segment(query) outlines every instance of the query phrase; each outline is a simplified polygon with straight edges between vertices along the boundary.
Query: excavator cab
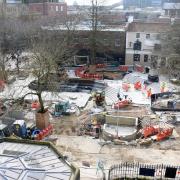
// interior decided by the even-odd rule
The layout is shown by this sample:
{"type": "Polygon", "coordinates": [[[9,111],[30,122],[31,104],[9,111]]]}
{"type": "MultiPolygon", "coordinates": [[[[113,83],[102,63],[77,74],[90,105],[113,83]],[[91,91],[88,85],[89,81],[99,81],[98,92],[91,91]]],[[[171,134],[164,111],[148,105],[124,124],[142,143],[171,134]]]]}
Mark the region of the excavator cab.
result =
{"type": "Polygon", "coordinates": [[[97,106],[103,106],[105,101],[105,92],[103,91],[97,91],[95,95],[95,101],[97,106]]]}
{"type": "Polygon", "coordinates": [[[0,124],[0,138],[9,137],[13,134],[11,132],[7,125],[4,124],[0,124]]]}

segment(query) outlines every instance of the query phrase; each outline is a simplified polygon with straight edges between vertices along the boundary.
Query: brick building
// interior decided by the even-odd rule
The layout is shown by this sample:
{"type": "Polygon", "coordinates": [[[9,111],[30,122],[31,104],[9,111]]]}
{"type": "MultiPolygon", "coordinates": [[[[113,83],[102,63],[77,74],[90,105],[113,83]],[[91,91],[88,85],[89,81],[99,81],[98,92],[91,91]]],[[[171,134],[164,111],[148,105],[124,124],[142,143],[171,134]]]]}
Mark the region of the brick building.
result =
{"type": "Polygon", "coordinates": [[[29,13],[32,14],[37,15],[54,16],[67,16],[67,4],[63,1],[57,2],[59,1],[40,1],[42,0],[38,1],[38,0],[36,1],[30,0],[27,3],[28,8],[29,6],[29,13]]]}
{"type": "MultiPolygon", "coordinates": [[[[99,63],[123,64],[125,64],[125,43],[126,39],[125,34],[125,26],[121,25],[123,26],[113,26],[105,28],[99,29],[96,33],[96,43],[97,41],[96,48],[96,62],[99,63]]],[[[83,25],[76,25],[73,29],[73,34],[71,40],[72,45],[69,46],[74,49],[73,50],[75,53],[74,59],[77,63],[79,61],[86,63],[91,59],[91,54],[92,32],[90,28],[90,27],[83,25]]],[[[67,27],[62,26],[59,26],[55,27],[43,27],[44,30],[59,30],[60,33],[67,32],[67,27]]]]}
{"type": "MultiPolygon", "coordinates": [[[[119,64],[125,64],[125,30],[123,26],[111,26],[111,28],[105,28],[101,30],[98,31],[96,37],[97,44],[96,53],[96,63],[100,63],[119,64]]],[[[76,31],[75,36],[75,48],[77,52],[76,54],[76,58],[79,56],[87,56],[89,60],[91,57],[91,50],[90,52],[91,46],[91,34],[92,32],[88,29],[90,28],[84,29],[83,27],[79,27],[76,31]]]]}

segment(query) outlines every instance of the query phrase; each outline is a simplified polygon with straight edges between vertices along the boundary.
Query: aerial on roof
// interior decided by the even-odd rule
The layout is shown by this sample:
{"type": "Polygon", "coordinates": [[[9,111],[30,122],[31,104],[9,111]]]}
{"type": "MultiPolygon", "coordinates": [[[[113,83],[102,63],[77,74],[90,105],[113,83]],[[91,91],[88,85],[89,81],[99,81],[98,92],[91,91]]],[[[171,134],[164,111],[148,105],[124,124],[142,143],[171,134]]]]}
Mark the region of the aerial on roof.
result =
{"type": "Polygon", "coordinates": [[[74,171],[72,167],[65,161],[59,155],[51,146],[45,145],[38,145],[37,143],[31,144],[23,142],[22,143],[17,140],[14,142],[7,142],[2,140],[0,144],[0,179],[7,180],[19,179],[24,180],[28,180],[32,179],[37,180],[57,180],[61,179],[65,180],[74,179],[79,179],[74,176],[74,171]]]}

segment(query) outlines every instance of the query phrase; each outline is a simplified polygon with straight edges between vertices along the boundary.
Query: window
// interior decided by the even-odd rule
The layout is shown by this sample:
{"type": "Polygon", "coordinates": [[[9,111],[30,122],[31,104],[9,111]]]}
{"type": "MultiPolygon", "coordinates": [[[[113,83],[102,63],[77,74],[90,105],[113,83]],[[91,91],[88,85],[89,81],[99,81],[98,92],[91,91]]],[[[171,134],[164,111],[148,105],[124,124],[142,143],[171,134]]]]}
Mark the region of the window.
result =
{"type": "Polygon", "coordinates": [[[150,34],[146,34],[146,39],[150,39],[150,34]]]}
{"type": "Polygon", "coordinates": [[[136,33],[136,38],[140,38],[140,33],[136,33]]]}
{"type": "Polygon", "coordinates": [[[58,6],[56,6],[56,13],[58,10],[58,6]]]}
{"type": "Polygon", "coordinates": [[[141,43],[138,39],[134,44],[133,46],[133,50],[141,50],[141,43]]]}
{"type": "Polygon", "coordinates": [[[154,55],[151,55],[151,64],[152,68],[155,68],[156,70],[158,63],[158,56],[154,55]]]}
{"type": "Polygon", "coordinates": [[[144,62],[148,62],[148,55],[144,55],[144,62]]]}
{"type": "Polygon", "coordinates": [[[129,47],[132,47],[132,44],[134,43],[130,42],[129,43],[129,47]]]}
{"type": "Polygon", "coordinates": [[[166,65],[166,58],[165,57],[161,57],[160,66],[161,67],[165,67],[166,65]]]}
{"type": "Polygon", "coordinates": [[[63,6],[61,6],[61,13],[63,10],[63,6]]]}
{"type": "Polygon", "coordinates": [[[115,41],[115,47],[119,47],[120,45],[120,41],[121,40],[117,39],[115,41]]]}
{"type": "Polygon", "coordinates": [[[133,56],[133,60],[136,61],[140,61],[140,54],[134,54],[133,56]]]}

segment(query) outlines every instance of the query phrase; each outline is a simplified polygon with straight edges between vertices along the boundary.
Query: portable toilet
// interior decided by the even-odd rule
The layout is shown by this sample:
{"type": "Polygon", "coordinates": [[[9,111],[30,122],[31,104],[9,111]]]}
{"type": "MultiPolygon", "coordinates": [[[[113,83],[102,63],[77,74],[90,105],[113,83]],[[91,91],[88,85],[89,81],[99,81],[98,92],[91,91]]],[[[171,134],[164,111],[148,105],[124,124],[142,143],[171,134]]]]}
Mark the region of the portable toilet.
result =
{"type": "Polygon", "coordinates": [[[26,138],[27,135],[27,131],[26,124],[24,120],[16,120],[13,124],[13,130],[14,134],[22,138],[26,138]]]}

